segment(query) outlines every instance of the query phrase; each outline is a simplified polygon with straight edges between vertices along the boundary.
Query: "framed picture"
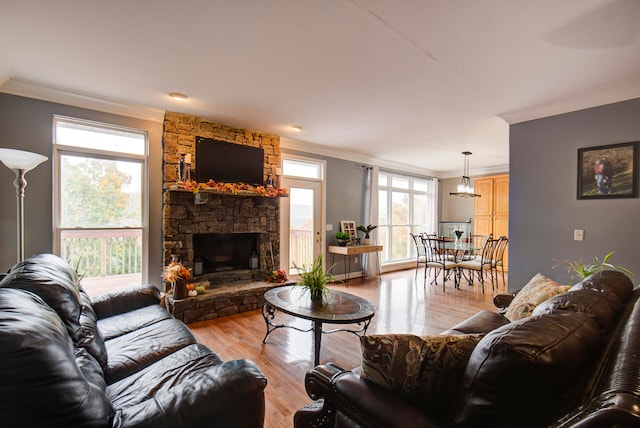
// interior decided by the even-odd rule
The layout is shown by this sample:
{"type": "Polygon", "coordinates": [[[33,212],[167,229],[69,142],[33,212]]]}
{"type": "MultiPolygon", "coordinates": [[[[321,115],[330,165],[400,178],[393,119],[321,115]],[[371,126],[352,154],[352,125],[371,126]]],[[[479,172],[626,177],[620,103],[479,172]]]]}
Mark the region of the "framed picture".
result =
{"type": "Polygon", "coordinates": [[[357,234],[355,221],[347,221],[343,220],[342,222],[341,220],[341,231],[344,232],[348,233],[350,236],[350,241],[352,242],[357,238],[357,234]]]}
{"type": "Polygon", "coordinates": [[[639,142],[630,142],[617,144],[578,149],[578,168],[577,195],[578,199],[600,199],[623,198],[638,198],[638,148],[639,142]]]}

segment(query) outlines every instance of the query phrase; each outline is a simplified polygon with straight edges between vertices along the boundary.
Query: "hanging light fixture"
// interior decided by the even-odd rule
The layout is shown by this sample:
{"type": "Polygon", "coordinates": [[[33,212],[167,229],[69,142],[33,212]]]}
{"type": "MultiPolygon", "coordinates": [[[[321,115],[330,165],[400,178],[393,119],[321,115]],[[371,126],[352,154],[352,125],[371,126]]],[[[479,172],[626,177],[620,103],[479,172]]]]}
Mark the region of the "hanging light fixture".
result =
{"type": "Polygon", "coordinates": [[[471,197],[481,197],[481,195],[474,193],[474,189],[471,183],[469,175],[469,157],[472,153],[468,151],[461,152],[465,157],[463,175],[462,175],[460,184],[458,184],[456,192],[450,192],[450,196],[456,196],[468,198],[471,197]]]}

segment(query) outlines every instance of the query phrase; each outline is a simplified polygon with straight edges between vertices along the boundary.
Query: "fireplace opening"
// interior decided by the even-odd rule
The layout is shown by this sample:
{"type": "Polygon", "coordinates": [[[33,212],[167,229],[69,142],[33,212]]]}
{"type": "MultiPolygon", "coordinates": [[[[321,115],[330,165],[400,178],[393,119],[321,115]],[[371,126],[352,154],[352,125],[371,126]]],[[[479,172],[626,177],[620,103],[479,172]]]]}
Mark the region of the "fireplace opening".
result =
{"type": "Polygon", "coordinates": [[[254,269],[258,268],[257,262],[258,258],[258,233],[212,233],[208,234],[193,234],[194,260],[194,274],[196,275],[237,270],[254,269]]]}

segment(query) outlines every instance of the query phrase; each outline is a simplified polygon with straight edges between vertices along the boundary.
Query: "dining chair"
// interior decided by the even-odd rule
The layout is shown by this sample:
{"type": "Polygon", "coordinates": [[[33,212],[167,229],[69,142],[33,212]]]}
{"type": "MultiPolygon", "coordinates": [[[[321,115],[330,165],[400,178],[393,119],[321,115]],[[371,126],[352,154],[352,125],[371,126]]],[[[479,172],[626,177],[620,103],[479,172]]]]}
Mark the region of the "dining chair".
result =
{"type": "MultiPolygon", "coordinates": [[[[503,284],[505,284],[504,267],[504,256],[509,239],[505,236],[501,236],[498,240],[492,259],[492,269],[495,274],[496,282],[497,284],[498,276],[498,268],[500,268],[503,284]]],[[[493,272],[492,274],[492,283],[493,281],[493,272]]]]}
{"type": "MultiPolygon", "coordinates": [[[[459,262],[457,266],[460,274],[464,276],[468,281],[470,286],[473,285],[474,276],[477,276],[481,284],[483,295],[485,291],[485,272],[492,279],[492,266],[493,256],[498,240],[491,239],[487,239],[482,248],[481,254],[473,259],[459,262]],[[466,270],[469,276],[463,275],[466,270]]],[[[492,288],[494,287],[492,280],[492,288]]]]}
{"type": "Polygon", "coordinates": [[[426,263],[426,251],[424,243],[422,239],[422,234],[416,235],[412,233],[409,233],[415,245],[416,251],[416,269],[415,276],[417,279],[417,273],[421,264],[425,264],[425,277],[427,268],[426,263]]]}
{"type": "Polygon", "coordinates": [[[437,278],[440,272],[442,272],[443,286],[443,293],[445,290],[445,283],[452,273],[454,274],[455,284],[455,288],[458,288],[458,276],[456,271],[457,263],[449,258],[444,245],[444,239],[435,237],[430,235],[422,236],[426,253],[425,282],[426,284],[426,276],[427,268],[434,268],[434,277],[431,284],[437,284],[437,278]]]}
{"type": "Polygon", "coordinates": [[[468,261],[473,260],[480,257],[485,245],[488,239],[492,239],[493,235],[491,234],[470,234],[468,240],[469,243],[472,244],[473,249],[463,256],[463,260],[468,261]]]}

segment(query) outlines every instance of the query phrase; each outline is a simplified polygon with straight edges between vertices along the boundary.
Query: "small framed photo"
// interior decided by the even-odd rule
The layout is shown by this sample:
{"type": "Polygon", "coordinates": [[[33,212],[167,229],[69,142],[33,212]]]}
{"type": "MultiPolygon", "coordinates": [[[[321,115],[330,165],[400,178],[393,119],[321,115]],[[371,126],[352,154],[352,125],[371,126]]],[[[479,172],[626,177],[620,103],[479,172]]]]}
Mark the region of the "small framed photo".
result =
{"type": "Polygon", "coordinates": [[[341,231],[349,234],[350,236],[350,242],[353,242],[357,237],[357,233],[355,221],[347,221],[343,220],[342,222],[341,220],[341,231]]]}
{"type": "Polygon", "coordinates": [[[639,142],[624,143],[578,149],[578,168],[577,195],[578,199],[600,199],[623,198],[638,198],[638,148],[639,142]]]}

